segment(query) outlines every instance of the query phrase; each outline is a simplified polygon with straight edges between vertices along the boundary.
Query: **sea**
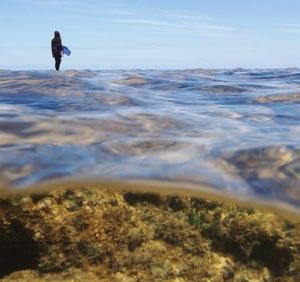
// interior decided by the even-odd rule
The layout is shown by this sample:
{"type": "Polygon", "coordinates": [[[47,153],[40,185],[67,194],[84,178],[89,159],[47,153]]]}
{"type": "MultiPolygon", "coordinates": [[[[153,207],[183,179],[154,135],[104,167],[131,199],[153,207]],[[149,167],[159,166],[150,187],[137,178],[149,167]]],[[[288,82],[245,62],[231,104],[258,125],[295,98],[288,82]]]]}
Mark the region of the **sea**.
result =
{"type": "Polygon", "coordinates": [[[22,71],[0,70],[0,189],[23,189],[51,181],[71,181],[92,179],[98,181],[170,183],[180,188],[191,187],[200,191],[206,187],[206,192],[241,201],[249,201],[290,209],[300,213],[300,69],[189,69],[185,70],[110,70],[22,71]]]}

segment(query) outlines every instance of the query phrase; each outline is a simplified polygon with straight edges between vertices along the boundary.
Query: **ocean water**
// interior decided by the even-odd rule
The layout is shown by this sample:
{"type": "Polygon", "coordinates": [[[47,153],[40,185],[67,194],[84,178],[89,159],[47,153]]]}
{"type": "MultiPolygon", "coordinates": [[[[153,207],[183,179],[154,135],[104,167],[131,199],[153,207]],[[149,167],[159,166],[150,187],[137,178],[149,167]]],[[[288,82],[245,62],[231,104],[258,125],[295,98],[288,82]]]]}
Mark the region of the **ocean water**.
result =
{"type": "Polygon", "coordinates": [[[249,198],[274,204],[283,204],[300,212],[300,69],[259,70],[255,69],[214,70],[196,69],[192,70],[166,70],[72,71],[0,71],[0,186],[21,188],[42,183],[46,181],[68,179],[131,180],[173,182],[178,185],[191,184],[201,189],[201,183],[205,183],[220,194],[244,200],[249,198]]]}

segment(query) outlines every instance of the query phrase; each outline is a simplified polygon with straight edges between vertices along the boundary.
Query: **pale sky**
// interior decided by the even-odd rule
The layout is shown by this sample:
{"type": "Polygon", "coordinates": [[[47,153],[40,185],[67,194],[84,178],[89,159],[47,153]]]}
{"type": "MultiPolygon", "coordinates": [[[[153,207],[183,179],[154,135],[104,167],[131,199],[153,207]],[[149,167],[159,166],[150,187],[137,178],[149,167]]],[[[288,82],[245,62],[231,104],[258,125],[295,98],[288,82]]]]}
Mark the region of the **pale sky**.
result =
{"type": "Polygon", "coordinates": [[[53,69],[53,63],[49,46],[55,29],[61,32],[63,43],[71,49],[72,55],[63,59],[62,69],[124,69],[139,68],[148,69],[197,68],[233,68],[237,67],[256,68],[300,67],[300,0],[148,0],[11,0],[0,0],[0,24],[2,34],[0,44],[0,69],[53,69]]]}

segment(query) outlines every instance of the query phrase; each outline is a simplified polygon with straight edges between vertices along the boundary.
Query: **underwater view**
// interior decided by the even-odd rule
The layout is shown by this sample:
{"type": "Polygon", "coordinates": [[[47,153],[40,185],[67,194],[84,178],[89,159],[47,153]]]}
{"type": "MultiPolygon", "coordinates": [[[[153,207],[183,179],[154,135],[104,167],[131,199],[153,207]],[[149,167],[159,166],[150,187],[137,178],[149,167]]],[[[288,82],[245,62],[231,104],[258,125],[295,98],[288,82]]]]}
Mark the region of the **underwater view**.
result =
{"type": "Polygon", "coordinates": [[[3,281],[213,281],[300,281],[300,271],[300,69],[219,69],[158,70],[44,71],[0,71],[0,186],[2,194],[0,204],[0,275],[3,281]]]}

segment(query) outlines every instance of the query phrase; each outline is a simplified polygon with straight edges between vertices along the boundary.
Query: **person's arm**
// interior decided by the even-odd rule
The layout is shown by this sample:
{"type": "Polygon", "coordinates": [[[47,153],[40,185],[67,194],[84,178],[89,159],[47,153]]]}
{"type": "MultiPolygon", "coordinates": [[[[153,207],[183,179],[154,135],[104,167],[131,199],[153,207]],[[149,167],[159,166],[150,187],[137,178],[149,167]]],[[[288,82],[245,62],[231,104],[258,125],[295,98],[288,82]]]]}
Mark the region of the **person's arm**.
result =
{"type": "Polygon", "coordinates": [[[54,42],[52,39],[51,44],[52,57],[54,57],[54,42]]]}
{"type": "Polygon", "coordinates": [[[60,52],[63,52],[63,46],[61,41],[60,44],[60,52]]]}

